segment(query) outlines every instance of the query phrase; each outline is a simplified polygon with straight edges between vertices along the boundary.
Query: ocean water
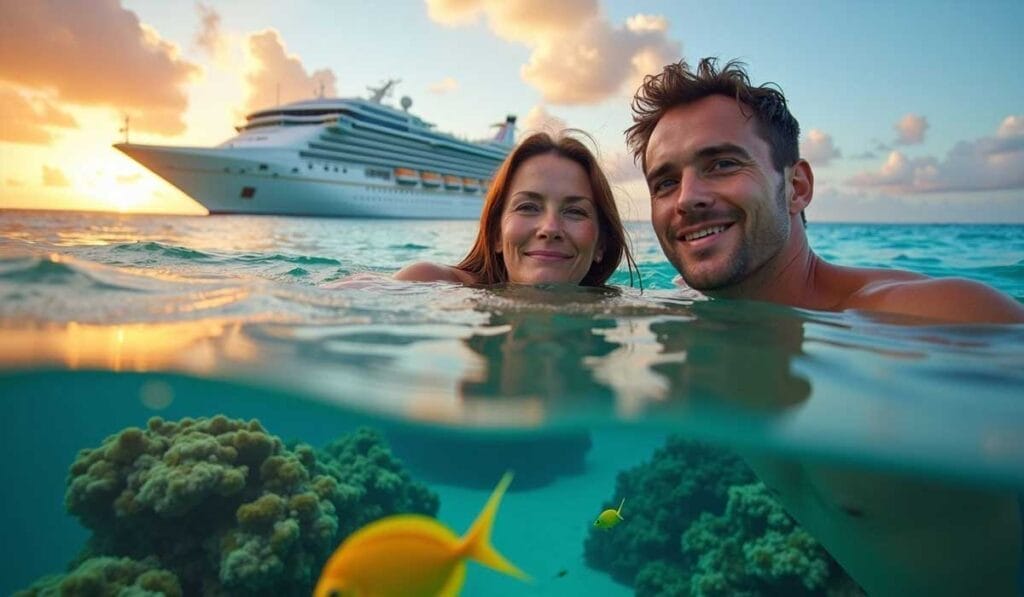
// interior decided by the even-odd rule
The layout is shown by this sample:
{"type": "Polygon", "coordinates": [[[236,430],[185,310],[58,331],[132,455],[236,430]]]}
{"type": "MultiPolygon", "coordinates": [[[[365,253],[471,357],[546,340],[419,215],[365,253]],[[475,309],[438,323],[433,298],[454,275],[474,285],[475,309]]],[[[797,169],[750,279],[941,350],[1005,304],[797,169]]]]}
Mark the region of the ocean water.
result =
{"type": "MultiPolygon", "coordinates": [[[[628,226],[645,288],[631,287],[625,270],[611,279],[616,290],[480,289],[392,282],[386,275],[410,261],[456,262],[473,241],[475,223],[256,217],[197,217],[0,211],[0,374],[4,499],[0,594],[22,590],[48,574],[68,574],[83,592],[91,566],[114,565],[100,556],[133,558],[119,569],[134,581],[147,566],[166,571],[139,582],[152,589],[170,574],[191,594],[304,594],[337,541],[366,521],[394,512],[427,512],[461,535],[506,469],[516,476],[499,510],[492,539],[496,548],[534,578],[529,585],[471,563],[464,595],[858,594],[844,570],[780,506],[747,465],[772,484],[764,459],[874,479],[873,491],[922,495],[1008,496],[1024,488],[1024,326],[943,326],[873,315],[817,313],[744,301],[706,301],[680,290],[646,222],[628,226]],[[596,516],[625,498],[621,523],[609,530],[592,528],[596,516]],[[282,496],[288,507],[253,515],[265,495],[282,496]],[[276,456],[254,455],[252,435],[276,456]],[[301,507],[300,495],[315,496],[313,514],[301,507]],[[231,483],[230,468],[243,474],[245,486],[231,483]]],[[[830,262],[978,279],[1024,302],[1024,226],[831,224],[810,222],[810,245],[830,262]]],[[[886,503],[868,501],[867,514],[845,505],[849,516],[885,520],[886,503]]],[[[882,557],[872,565],[874,577],[903,573],[882,557]]],[[[925,578],[946,573],[922,557],[925,578]]]]}

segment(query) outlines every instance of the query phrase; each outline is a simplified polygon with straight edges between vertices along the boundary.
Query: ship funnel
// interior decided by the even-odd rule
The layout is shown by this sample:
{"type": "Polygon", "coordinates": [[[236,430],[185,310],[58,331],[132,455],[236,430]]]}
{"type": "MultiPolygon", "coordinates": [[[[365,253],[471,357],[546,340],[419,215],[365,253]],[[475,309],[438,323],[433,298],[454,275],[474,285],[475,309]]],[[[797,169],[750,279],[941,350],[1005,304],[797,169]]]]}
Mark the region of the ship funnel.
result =
{"type": "Polygon", "coordinates": [[[494,138],[495,142],[502,145],[509,146],[514,145],[516,128],[515,124],[517,119],[515,115],[510,114],[506,118],[506,122],[493,125],[499,127],[499,129],[494,138]]]}

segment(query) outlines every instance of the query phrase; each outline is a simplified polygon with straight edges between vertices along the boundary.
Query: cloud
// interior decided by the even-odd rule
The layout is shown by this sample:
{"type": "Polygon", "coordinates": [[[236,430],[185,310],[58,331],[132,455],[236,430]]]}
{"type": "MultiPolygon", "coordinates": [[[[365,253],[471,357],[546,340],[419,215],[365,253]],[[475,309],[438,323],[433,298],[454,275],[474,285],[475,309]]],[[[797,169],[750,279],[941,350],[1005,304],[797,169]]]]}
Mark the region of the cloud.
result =
{"type": "Polygon", "coordinates": [[[614,153],[606,158],[602,159],[602,166],[610,182],[615,183],[639,183],[645,191],[647,187],[644,178],[643,173],[639,167],[635,162],[632,153],[627,151],[620,151],[614,153]]]}
{"type": "Polygon", "coordinates": [[[0,137],[0,141],[31,144],[49,144],[53,139],[53,134],[45,127],[77,128],[77,123],[73,117],[43,98],[28,99],[16,90],[12,88],[0,86],[0,137]]]}
{"type": "Polygon", "coordinates": [[[883,189],[891,192],[908,193],[928,193],[952,191],[988,191],[1024,188],[1024,127],[1020,126],[1021,116],[1008,116],[1000,125],[995,136],[979,138],[973,141],[962,141],[956,144],[941,162],[933,157],[910,158],[898,151],[893,151],[879,170],[860,172],[846,182],[854,187],[883,189]]]}
{"type": "Polygon", "coordinates": [[[668,22],[663,16],[639,14],[628,18],[624,26],[615,26],[604,17],[595,0],[567,0],[555,3],[539,0],[427,0],[428,13],[433,20],[449,27],[472,22],[483,15],[492,31],[501,38],[526,45],[532,52],[526,64],[521,67],[520,77],[541,92],[545,102],[556,104],[594,104],[602,101],[628,87],[631,93],[644,75],[659,72],[664,64],[679,60],[681,46],[667,37],[668,22]]]}
{"type": "Polygon", "coordinates": [[[216,10],[198,1],[195,6],[200,18],[200,30],[195,34],[194,45],[215,59],[221,56],[225,48],[225,40],[221,32],[221,16],[216,10]]]}
{"type": "Polygon", "coordinates": [[[22,180],[13,178],[8,178],[4,181],[6,185],[13,188],[20,187],[24,186],[25,183],[22,180]]]}
{"type": "Polygon", "coordinates": [[[987,222],[1024,223],[1024,211],[1020,210],[1021,198],[1020,191],[999,191],[980,194],[944,193],[923,195],[903,195],[872,191],[851,190],[816,185],[814,200],[807,210],[808,219],[812,227],[818,222],[846,221],[851,222],[922,222],[983,223],[987,222]]]}
{"type": "Polygon", "coordinates": [[[456,91],[459,87],[458,82],[452,77],[446,77],[430,85],[429,90],[432,93],[442,95],[456,91]]]}
{"type": "Polygon", "coordinates": [[[278,32],[272,28],[256,33],[250,34],[248,38],[249,60],[245,75],[248,86],[248,94],[245,109],[249,111],[271,107],[283,103],[314,98],[322,86],[324,97],[332,97],[337,95],[337,78],[331,69],[320,69],[309,75],[300,58],[294,54],[288,54],[278,32]]]}
{"type": "Polygon", "coordinates": [[[134,13],[121,7],[118,0],[97,0],[90,2],[0,2],[0,80],[51,94],[55,100],[74,104],[111,107],[131,114],[135,128],[163,134],[181,133],[185,127],[182,117],[188,104],[184,88],[200,71],[199,67],[182,59],[176,46],[162,39],[153,29],[142,24],[134,13]]]}
{"type": "Polygon", "coordinates": [[[996,136],[999,138],[1007,138],[1020,137],[1024,136],[1024,115],[1012,115],[1006,117],[999,126],[996,136]]]}
{"type": "Polygon", "coordinates": [[[907,145],[920,144],[924,141],[925,133],[929,126],[927,118],[910,113],[908,113],[893,126],[897,132],[897,138],[895,142],[898,145],[907,145]]]}
{"type": "Polygon", "coordinates": [[[808,132],[806,141],[800,146],[801,155],[813,165],[818,166],[827,166],[833,160],[841,157],[840,151],[835,147],[831,136],[818,129],[812,129],[808,132]]]}
{"type": "Polygon", "coordinates": [[[856,154],[850,156],[850,159],[861,160],[874,159],[878,157],[877,153],[871,150],[856,154]]]}
{"type": "Polygon", "coordinates": [[[44,164],[42,167],[42,180],[44,186],[57,187],[65,187],[70,186],[70,182],[61,170],[56,167],[51,167],[44,164]]]}
{"type": "Polygon", "coordinates": [[[546,132],[551,134],[555,134],[567,128],[567,124],[565,120],[550,114],[542,104],[538,104],[531,108],[524,118],[520,121],[520,127],[521,137],[532,132],[546,132]]]}

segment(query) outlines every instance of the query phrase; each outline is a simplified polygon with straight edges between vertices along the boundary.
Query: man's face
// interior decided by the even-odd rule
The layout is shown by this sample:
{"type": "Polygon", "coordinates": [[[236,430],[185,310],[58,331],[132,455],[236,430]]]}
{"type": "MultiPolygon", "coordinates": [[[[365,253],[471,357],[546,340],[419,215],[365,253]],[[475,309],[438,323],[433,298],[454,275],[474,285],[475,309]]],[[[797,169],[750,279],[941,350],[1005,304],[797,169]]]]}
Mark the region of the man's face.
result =
{"type": "Polygon", "coordinates": [[[671,109],[659,121],[652,134],[646,152],[646,177],[651,196],[652,224],[664,253],[690,287],[700,290],[724,289],[742,282],[780,253],[790,234],[790,218],[786,202],[787,187],[784,176],[773,168],[770,146],[756,133],[754,120],[743,114],[740,104],[731,97],[712,95],[696,102],[671,109]]]}

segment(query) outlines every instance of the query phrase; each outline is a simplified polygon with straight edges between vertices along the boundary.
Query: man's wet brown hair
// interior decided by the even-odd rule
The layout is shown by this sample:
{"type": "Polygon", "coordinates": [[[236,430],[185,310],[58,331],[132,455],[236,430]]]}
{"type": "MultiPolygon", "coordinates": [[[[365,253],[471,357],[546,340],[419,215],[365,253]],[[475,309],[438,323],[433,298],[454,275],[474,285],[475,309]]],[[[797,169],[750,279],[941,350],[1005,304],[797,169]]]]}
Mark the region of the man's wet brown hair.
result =
{"type": "Polygon", "coordinates": [[[778,86],[770,82],[760,86],[752,86],[743,62],[732,59],[719,68],[717,58],[707,57],[700,61],[695,72],[686,61],[666,65],[660,74],[646,76],[632,103],[633,125],[625,131],[627,143],[646,174],[646,151],[652,134],[658,122],[671,108],[692,103],[712,95],[722,95],[735,98],[755,121],[755,129],[760,137],[769,144],[774,169],[781,171],[799,160],[799,124],[788,110],[786,98],[778,86]]]}
{"type": "Polygon", "coordinates": [[[723,95],[734,98],[748,109],[756,120],[757,133],[770,145],[773,165],[779,171],[799,160],[799,124],[789,111],[784,94],[771,83],[753,87],[745,70],[745,64],[735,60],[729,61],[719,70],[717,58],[709,57],[701,60],[695,72],[683,61],[667,65],[660,74],[647,76],[635,95],[632,104],[634,124],[626,130],[627,141],[634,154],[634,160],[640,160],[646,172],[645,154],[652,132],[663,115],[676,106],[690,104],[711,95],[723,95]]]}

